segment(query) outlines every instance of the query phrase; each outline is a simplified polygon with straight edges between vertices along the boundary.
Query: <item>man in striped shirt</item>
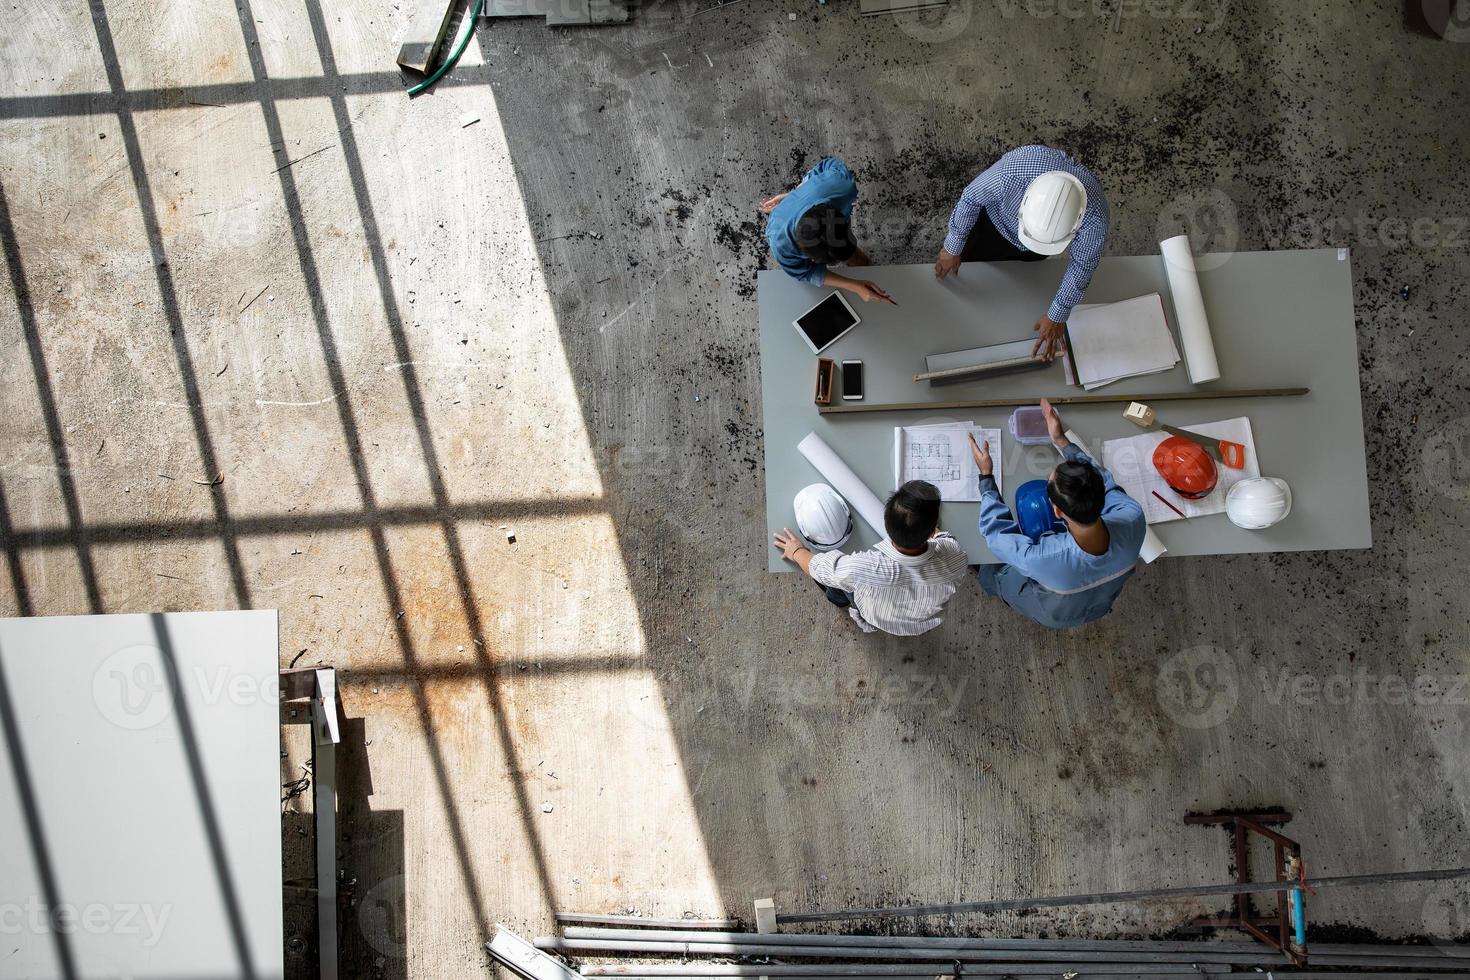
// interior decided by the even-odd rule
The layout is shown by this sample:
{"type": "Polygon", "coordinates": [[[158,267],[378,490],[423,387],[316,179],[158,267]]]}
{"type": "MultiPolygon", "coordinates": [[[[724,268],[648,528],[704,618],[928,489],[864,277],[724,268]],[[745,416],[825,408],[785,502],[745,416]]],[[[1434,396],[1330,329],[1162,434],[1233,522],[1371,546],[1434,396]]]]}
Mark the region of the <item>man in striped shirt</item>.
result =
{"type": "Polygon", "coordinates": [[[814,554],[787,528],[775,535],[774,542],[786,559],[793,561],[824,590],[830,602],[846,610],[861,630],[905,636],[924,633],[940,625],[945,604],[969,573],[967,555],[955,537],[938,529],[940,498],[937,488],[924,481],[909,481],[892,494],[884,507],[884,526],[888,537],[873,549],[846,556],[836,551],[814,554]]]}
{"type": "Polygon", "coordinates": [[[1032,355],[1052,360],[1073,307],[1080,302],[1104,251],[1111,215],[1097,177],[1058,149],[1032,144],[1007,152],[966,187],[950,218],[948,232],[935,265],[936,278],[959,274],[961,261],[1040,260],[1071,248],[1068,270],[1051,304],[1034,326],[1039,335],[1032,355]]]}

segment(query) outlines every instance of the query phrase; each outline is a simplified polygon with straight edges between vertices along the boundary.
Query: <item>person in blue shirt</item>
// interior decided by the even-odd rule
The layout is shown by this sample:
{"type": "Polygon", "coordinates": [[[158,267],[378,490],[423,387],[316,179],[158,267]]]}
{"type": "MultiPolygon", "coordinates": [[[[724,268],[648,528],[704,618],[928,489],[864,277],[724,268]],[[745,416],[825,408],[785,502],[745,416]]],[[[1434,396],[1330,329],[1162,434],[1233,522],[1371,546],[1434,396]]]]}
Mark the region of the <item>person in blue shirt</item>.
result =
{"type": "Polygon", "coordinates": [[[1035,541],[1022,532],[998,491],[988,450],[970,441],[980,475],[981,500],[979,526],[989,548],[1004,564],[981,566],[976,573],[983,590],[1044,627],[1063,629],[1084,625],[1105,616],[1133,571],[1147,530],[1144,510],[1089,456],[1067,438],[1059,417],[1045,398],[1041,402],[1052,441],[1065,458],[1049,476],[1047,492],[1055,516],[1066,524],[1066,530],[1044,533],[1035,541]]]}
{"type": "Polygon", "coordinates": [[[766,233],[773,257],[785,273],[802,282],[845,289],[865,301],[894,302],[883,289],[870,281],[846,276],[831,270],[830,266],[840,263],[852,267],[869,265],[869,259],[857,243],[851,227],[851,212],[857,196],[856,183],[848,167],[837,158],[825,158],[806,174],[800,185],[790,191],[763,199],[758,206],[768,217],[766,233]]]}

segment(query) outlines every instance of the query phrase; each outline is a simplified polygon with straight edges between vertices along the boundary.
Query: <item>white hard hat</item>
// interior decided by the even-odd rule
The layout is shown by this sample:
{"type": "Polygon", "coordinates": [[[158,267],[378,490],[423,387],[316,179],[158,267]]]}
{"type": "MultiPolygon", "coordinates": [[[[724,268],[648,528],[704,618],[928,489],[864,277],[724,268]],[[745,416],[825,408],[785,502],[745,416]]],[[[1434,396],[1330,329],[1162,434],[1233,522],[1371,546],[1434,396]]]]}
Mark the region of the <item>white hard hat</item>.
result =
{"type": "Polygon", "coordinates": [[[1087,205],[1087,192],[1080,180],[1072,174],[1062,171],[1052,171],[1034,178],[1026,189],[1020,208],[1017,233],[1023,245],[1032,252],[1047,255],[1059,254],[1069,246],[1081,224],[1087,205]]]}
{"type": "Polygon", "coordinates": [[[1226,513],[1230,520],[1238,526],[1247,529],[1264,529],[1281,521],[1289,514],[1292,504],[1291,490],[1286,482],[1278,478],[1260,477],[1240,481],[1232,486],[1226,495],[1226,513]]]}
{"type": "Polygon", "coordinates": [[[802,489],[796,496],[793,504],[798,530],[815,551],[835,550],[845,544],[853,530],[853,520],[847,503],[834,489],[826,484],[813,484],[802,489]]]}

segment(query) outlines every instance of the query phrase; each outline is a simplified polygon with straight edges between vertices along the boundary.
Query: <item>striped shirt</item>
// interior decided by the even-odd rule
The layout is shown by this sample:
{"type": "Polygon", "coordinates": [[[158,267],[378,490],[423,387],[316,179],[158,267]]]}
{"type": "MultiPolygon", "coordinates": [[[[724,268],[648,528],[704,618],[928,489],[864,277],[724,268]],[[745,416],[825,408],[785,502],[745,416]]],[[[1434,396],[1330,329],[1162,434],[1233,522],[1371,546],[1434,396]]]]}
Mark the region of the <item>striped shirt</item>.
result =
{"type": "Polygon", "coordinates": [[[966,187],[950,218],[944,249],[952,255],[959,256],[982,210],[986,212],[997,231],[1011,244],[1025,250],[1017,234],[1021,204],[1026,189],[1034,178],[1051,171],[1064,171],[1078,178],[1086,189],[1087,207],[1083,220],[1070,247],[1069,267],[1047,314],[1054,322],[1065,323],[1069,318],[1073,307],[1080,302],[1103,253],[1110,223],[1110,212],[1100,183],[1092,173],[1059,150],[1039,145],[1028,145],[1007,152],[966,187]]]}
{"type": "Polygon", "coordinates": [[[942,532],[929,540],[925,554],[914,556],[901,554],[889,540],[883,540],[874,549],[849,555],[831,551],[815,555],[809,565],[810,576],[820,584],[844,590],[854,597],[848,613],[864,632],[882,631],[897,635],[919,635],[940,625],[944,606],[956,590],[957,584],[968,576],[968,557],[959,542],[950,534],[942,532]]]}

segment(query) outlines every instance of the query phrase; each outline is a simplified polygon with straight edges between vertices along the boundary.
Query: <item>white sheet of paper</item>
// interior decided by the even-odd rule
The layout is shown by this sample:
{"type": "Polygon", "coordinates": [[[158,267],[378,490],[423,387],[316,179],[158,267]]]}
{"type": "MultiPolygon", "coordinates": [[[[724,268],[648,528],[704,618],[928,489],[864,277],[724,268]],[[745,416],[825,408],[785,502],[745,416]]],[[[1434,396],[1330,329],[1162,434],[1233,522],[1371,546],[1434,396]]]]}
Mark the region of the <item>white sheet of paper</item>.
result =
{"type": "Polygon", "coordinates": [[[1261,476],[1249,418],[1241,417],[1221,421],[1176,425],[1193,432],[1240,443],[1245,447],[1245,466],[1238,470],[1217,463],[1218,480],[1216,488],[1207,496],[1198,500],[1186,500],[1171,490],[1152,464],[1153,450],[1170,435],[1159,431],[1103,442],[1102,463],[1132,498],[1142,504],[1148,524],[1164,523],[1182,518],[1152,495],[1155,490],[1191,518],[1224,512],[1226,492],[1238,481],[1261,476]]]}
{"type": "Polygon", "coordinates": [[[1161,298],[1157,292],[1110,304],[1084,304],[1076,307],[1068,324],[1068,338],[1076,356],[1075,365],[1079,382],[1089,391],[1123,378],[1171,370],[1179,360],[1178,348],[1168,327],[1161,298]]]}
{"type": "Polygon", "coordinates": [[[969,445],[969,435],[973,434],[977,442],[985,442],[993,461],[993,471],[998,487],[1003,491],[1000,429],[979,427],[972,422],[953,422],[918,426],[895,427],[894,467],[895,488],[912,479],[926,480],[938,487],[942,500],[956,502],[979,502],[978,473],[969,445]]]}

